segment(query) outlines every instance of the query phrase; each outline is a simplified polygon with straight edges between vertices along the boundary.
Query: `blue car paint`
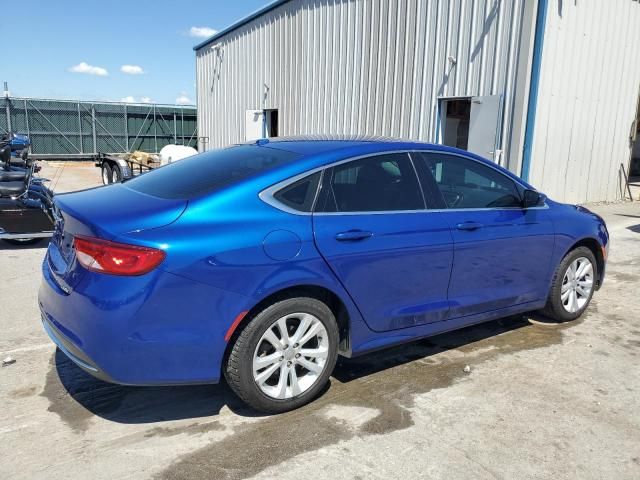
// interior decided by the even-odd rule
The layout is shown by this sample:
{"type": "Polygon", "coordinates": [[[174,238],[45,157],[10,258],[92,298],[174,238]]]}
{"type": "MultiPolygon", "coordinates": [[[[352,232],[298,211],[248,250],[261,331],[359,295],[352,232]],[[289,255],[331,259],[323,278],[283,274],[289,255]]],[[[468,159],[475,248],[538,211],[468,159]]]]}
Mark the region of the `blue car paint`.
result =
{"type": "Polygon", "coordinates": [[[349,346],[343,355],[359,355],[376,349],[544,306],[554,268],[575,242],[594,238],[606,250],[609,238],[603,220],[586,210],[547,200],[548,208],[526,211],[499,211],[481,212],[431,211],[390,215],[334,216],[290,214],[266,203],[257,196],[260,191],[289,178],[348,158],[386,151],[428,150],[460,153],[501,170],[525,188],[530,187],[509,172],[471,154],[442,146],[408,142],[330,141],[271,142],[259,148],[281,148],[303,154],[303,158],[215,192],[185,201],[164,200],[131,190],[125,183],[57,197],[64,221],[64,232],[56,232],[45,257],[39,301],[44,321],[51,323],[69,344],[87,356],[106,379],[123,384],[172,384],[218,382],[227,345],[224,337],[236,317],[277,292],[290,287],[313,286],[329,289],[343,302],[349,317],[349,346]],[[77,234],[101,236],[116,241],[165,249],[166,259],[156,270],[138,277],[118,277],[87,271],[76,262],[70,239],[77,234]],[[347,256],[350,247],[341,243],[331,255],[321,256],[322,242],[331,242],[327,219],[332,217],[339,229],[372,228],[381,236],[368,245],[369,252],[347,256]],[[399,271],[404,271],[410,280],[405,302],[400,291],[388,292],[382,302],[384,282],[389,286],[401,277],[399,271]],[[476,232],[457,231],[454,224],[471,218],[496,227],[476,232]],[[516,271],[531,273],[532,284],[520,285],[509,276],[508,259],[516,271]],[[525,252],[508,240],[521,233],[529,235],[525,252]],[[466,276],[463,262],[456,264],[456,254],[462,261],[477,262],[470,278],[466,276]],[[495,272],[482,266],[496,257],[503,262],[495,272]],[[377,259],[376,248],[391,248],[394,253],[377,259]],[[419,275],[423,268],[430,268],[429,278],[419,275]],[[473,281],[469,291],[464,290],[467,279],[473,281]],[[369,291],[363,281],[372,280],[369,291]]]}
{"type": "Polygon", "coordinates": [[[552,272],[549,253],[553,251],[555,238],[553,225],[550,220],[547,208],[533,208],[525,211],[518,209],[493,209],[485,211],[455,210],[443,213],[449,223],[455,243],[453,269],[449,283],[448,296],[451,306],[451,317],[458,317],[491,311],[510,306],[531,302],[545,297],[549,287],[549,279],[552,272]],[[459,230],[456,225],[473,222],[483,226],[475,230],[459,230]]]}
{"type": "Polygon", "coordinates": [[[445,320],[450,312],[447,291],[453,260],[453,244],[451,232],[443,215],[438,212],[420,212],[395,213],[393,222],[388,222],[388,215],[382,214],[360,215],[313,215],[314,229],[318,248],[340,282],[350,294],[372,330],[380,332],[445,320]],[[336,233],[358,230],[374,233],[368,240],[359,242],[344,242],[336,239],[336,233]]]}
{"type": "Polygon", "coordinates": [[[103,238],[110,239],[120,234],[135,230],[145,230],[166,225],[177,219],[183,212],[188,204],[186,200],[163,199],[150,196],[140,192],[127,188],[122,183],[116,183],[103,188],[92,189],[56,196],[56,203],[64,214],[83,225],[91,227],[87,233],[103,238]]]}

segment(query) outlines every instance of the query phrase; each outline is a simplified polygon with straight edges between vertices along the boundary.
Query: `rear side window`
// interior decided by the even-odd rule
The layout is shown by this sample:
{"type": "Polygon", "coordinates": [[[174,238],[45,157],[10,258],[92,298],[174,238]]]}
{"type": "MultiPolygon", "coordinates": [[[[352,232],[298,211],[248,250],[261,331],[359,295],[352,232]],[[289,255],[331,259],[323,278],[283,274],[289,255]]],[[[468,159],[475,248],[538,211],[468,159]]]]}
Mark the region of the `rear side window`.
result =
{"type": "Polygon", "coordinates": [[[448,208],[463,209],[492,208],[521,208],[521,199],[515,183],[507,176],[492,168],[477,161],[453,155],[434,153],[422,153],[421,156],[429,169],[448,208]]]}
{"type": "Polygon", "coordinates": [[[281,203],[288,207],[301,212],[311,212],[321,176],[321,172],[318,172],[293,183],[283,188],[274,194],[274,198],[281,203]]]}
{"type": "Polygon", "coordinates": [[[402,153],[372,156],[345,163],[332,168],[330,180],[322,211],[329,212],[355,212],[418,210],[425,208],[422,194],[415,171],[407,154],[402,153]]]}
{"type": "Polygon", "coordinates": [[[176,199],[187,199],[228,186],[248,178],[270,170],[299,158],[299,154],[266,147],[251,145],[242,145],[219,150],[211,151],[164,166],[126,182],[127,187],[137,191],[161,198],[176,199]]]}

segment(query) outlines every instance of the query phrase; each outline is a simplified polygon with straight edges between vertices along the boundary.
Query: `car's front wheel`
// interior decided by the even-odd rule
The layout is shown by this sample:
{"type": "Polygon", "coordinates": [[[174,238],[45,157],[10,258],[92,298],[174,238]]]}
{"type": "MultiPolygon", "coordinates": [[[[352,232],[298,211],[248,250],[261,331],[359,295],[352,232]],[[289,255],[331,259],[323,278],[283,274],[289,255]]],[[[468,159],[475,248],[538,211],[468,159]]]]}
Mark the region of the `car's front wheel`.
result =
{"type": "Polygon", "coordinates": [[[256,314],[242,330],[234,341],[225,366],[225,377],[232,390],[244,401],[255,409],[269,413],[280,413],[297,408],[313,400],[326,384],[336,363],[339,334],[335,317],[326,304],[314,298],[299,297],[279,301],[256,314]]]}
{"type": "Polygon", "coordinates": [[[593,253],[588,247],[579,247],[569,252],[564,258],[556,270],[546,306],[542,313],[558,321],[568,321],[576,319],[586,310],[593,296],[597,277],[597,263],[593,253]]]}

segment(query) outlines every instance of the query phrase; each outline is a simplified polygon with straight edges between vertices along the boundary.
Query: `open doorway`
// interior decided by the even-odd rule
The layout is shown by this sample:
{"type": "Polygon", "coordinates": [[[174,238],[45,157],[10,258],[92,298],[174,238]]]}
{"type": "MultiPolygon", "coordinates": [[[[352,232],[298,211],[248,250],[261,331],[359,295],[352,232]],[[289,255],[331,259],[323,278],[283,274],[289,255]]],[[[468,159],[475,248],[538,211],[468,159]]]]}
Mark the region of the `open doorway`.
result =
{"type": "Polygon", "coordinates": [[[271,138],[278,137],[278,109],[268,109],[264,110],[265,118],[265,129],[267,138],[271,138]]]}
{"type": "Polygon", "coordinates": [[[471,98],[442,100],[442,119],[443,131],[442,144],[462,149],[467,151],[468,145],[469,126],[471,111],[471,98]]]}
{"type": "Polygon", "coordinates": [[[631,162],[629,167],[630,177],[640,177],[640,94],[639,96],[636,111],[636,117],[631,129],[630,134],[631,158],[631,162]]]}
{"type": "Polygon", "coordinates": [[[636,116],[632,124],[629,137],[631,153],[630,156],[630,161],[628,170],[629,174],[628,184],[629,186],[629,192],[634,200],[635,199],[640,198],[640,92],[639,95],[636,111],[636,116]]]}
{"type": "Polygon", "coordinates": [[[501,123],[502,99],[501,95],[491,95],[489,96],[445,98],[440,98],[440,123],[442,131],[440,139],[443,144],[472,152],[490,160],[499,161],[501,152],[497,148],[501,123]]]}

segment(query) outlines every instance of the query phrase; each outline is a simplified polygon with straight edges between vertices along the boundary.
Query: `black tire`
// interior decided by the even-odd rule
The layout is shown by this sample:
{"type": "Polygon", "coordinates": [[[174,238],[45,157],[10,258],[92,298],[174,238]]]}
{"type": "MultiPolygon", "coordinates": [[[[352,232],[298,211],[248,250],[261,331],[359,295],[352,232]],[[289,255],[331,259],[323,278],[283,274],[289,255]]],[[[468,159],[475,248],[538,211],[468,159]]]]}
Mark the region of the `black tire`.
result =
{"type": "Polygon", "coordinates": [[[259,411],[267,413],[281,413],[298,408],[312,401],[325,387],[336,364],[339,338],[337,323],[333,314],[326,304],[318,300],[305,297],[299,297],[279,301],[258,312],[235,337],[224,368],[224,375],[230,387],[246,404],[259,411]],[[286,399],[277,399],[264,394],[253,379],[253,355],[263,334],[279,319],[291,313],[308,313],[314,315],[324,326],[328,335],[328,354],[324,368],[315,381],[307,390],[296,396],[286,399]]]}
{"type": "Polygon", "coordinates": [[[120,183],[122,180],[122,171],[119,165],[115,163],[111,166],[112,174],[111,179],[111,183],[120,183]]]}
{"type": "Polygon", "coordinates": [[[582,315],[589,305],[594,293],[596,280],[598,278],[597,263],[596,259],[592,251],[586,247],[578,247],[567,254],[560,263],[555,271],[546,305],[542,312],[546,316],[556,321],[563,322],[574,320],[582,315]],[[568,311],[563,305],[561,298],[561,291],[565,274],[572,263],[572,262],[581,257],[587,258],[591,262],[593,269],[593,285],[587,300],[581,308],[574,312],[568,311]]]}
{"type": "Polygon", "coordinates": [[[112,171],[111,167],[108,162],[103,162],[101,172],[103,184],[106,185],[112,183],[112,171]]]}
{"type": "Polygon", "coordinates": [[[4,241],[10,244],[17,246],[24,246],[33,245],[38,243],[43,239],[41,238],[27,238],[23,239],[5,239],[4,241]]]}

